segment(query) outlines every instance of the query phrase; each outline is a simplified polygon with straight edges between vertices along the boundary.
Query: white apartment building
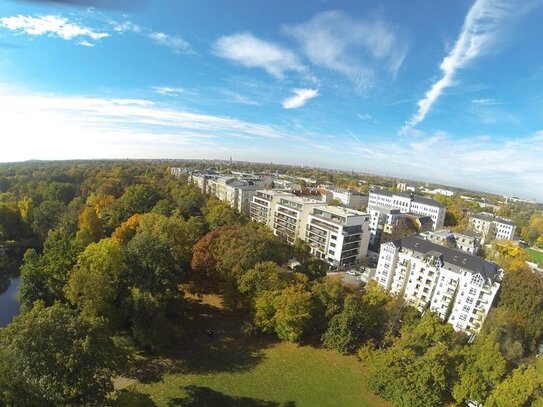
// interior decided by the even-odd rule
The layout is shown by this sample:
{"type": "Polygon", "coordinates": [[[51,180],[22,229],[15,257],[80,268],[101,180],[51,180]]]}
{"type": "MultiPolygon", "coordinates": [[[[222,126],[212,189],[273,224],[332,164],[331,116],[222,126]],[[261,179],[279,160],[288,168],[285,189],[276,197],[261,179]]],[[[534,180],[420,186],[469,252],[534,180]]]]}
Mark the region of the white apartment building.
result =
{"type": "Polygon", "coordinates": [[[367,206],[368,202],[368,196],[360,192],[353,190],[344,189],[336,188],[329,188],[323,187],[319,189],[323,192],[331,194],[331,198],[337,200],[341,202],[342,206],[349,208],[358,210],[367,206]]]}
{"type": "Polygon", "coordinates": [[[387,226],[393,226],[397,224],[400,219],[404,216],[399,209],[395,209],[387,207],[372,205],[368,205],[367,211],[370,215],[370,244],[376,244],[380,241],[383,231],[387,226]]]}
{"type": "Polygon", "coordinates": [[[472,236],[446,230],[442,230],[440,231],[431,231],[419,234],[423,237],[433,243],[449,247],[458,249],[469,254],[476,255],[479,249],[479,243],[480,239],[476,236],[472,236]]]}
{"type": "Polygon", "coordinates": [[[480,330],[500,286],[499,282],[501,274],[496,265],[475,256],[433,243],[416,234],[381,245],[380,255],[375,275],[373,279],[386,290],[403,298],[420,311],[428,309],[436,313],[444,320],[452,324],[455,330],[475,333],[480,330]]]}
{"type": "Polygon", "coordinates": [[[419,215],[428,216],[433,220],[433,230],[437,230],[442,228],[444,223],[446,209],[444,205],[434,200],[427,198],[411,194],[395,193],[385,190],[372,190],[369,194],[368,206],[398,209],[403,213],[411,213],[419,215]]]}
{"type": "Polygon", "coordinates": [[[252,178],[239,179],[234,177],[225,177],[214,174],[193,174],[190,181],[195,184],[203,193],[215,196],[219,200],[227,202],[232,207],[236,209],[240,212],[248,215],[252,198],[256,191],[264,186],[265,181],[260,179],[252,178]]]}
{"type": "Polygon", "coordinates": [[[298,238],[307,242],[311,248],[311,253],[321,259],[336,267],[354,263],[366,256],[369,240],[369,215],[355,210],[327,205],[313,199],[297,196],[289,192],[273,190],[258,190],[253,197],[250,208],[250,218],[265,224],[272,230],[275,235],[283,238],[292,244],[298,238]]]}
{"type": "Polygon", "coordinates": [[[514,238],[516,230],[516,226],[510,219],[501,218],[489,213],[481,212],[482,213],[473,214],[470,218],[469,223],[471,228],[480,235],[483,243],[488,243],[493,240],[511,240],[514,238]]]}

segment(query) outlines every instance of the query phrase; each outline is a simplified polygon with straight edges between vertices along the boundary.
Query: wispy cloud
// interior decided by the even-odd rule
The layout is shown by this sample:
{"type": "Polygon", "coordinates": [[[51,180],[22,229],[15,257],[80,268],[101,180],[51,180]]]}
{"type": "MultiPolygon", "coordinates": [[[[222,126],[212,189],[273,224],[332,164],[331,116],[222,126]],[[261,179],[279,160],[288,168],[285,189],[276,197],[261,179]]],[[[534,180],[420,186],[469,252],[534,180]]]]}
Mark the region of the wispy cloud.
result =
{"type": "Polygon", "coordinates": [[[358,86],[363,88],[373,85],[375,71],[384,68],[394,76],[400,68],[407,54],[408,46],[399,38],[396,27],[379,20],[357,20],[340,11],[328,11],[316,15],[309,21],[299,24],[283,26],[282,31],[295,40],[312,63],[318,66],[338,72],[348,77],[358,86]]]}
{"type": "Polygon", "coordinates": [[[149,32],[145,35],[159,45],[169,48],[173,52],[177,54],[192,51],[190,44],[183,39],[179,36],[174,36],[160,32],[149,32]]]}
{"type": "Polygon", "coordinates": [[[285,78],[285,73],[290,71],[299,72],[304,72],[306,69],[300,61],[296,54],[288,49],[277,44],[260,39],[249,33],[236,33],[231,35],[221,37],[214,43],[214,53],[221,57],[250,68],[259,68],[264,70],[276,78],[281,79],[285,78]]]}
{"type": "Polygon", "coordinates": [[[180,36],[167,34],[163,32],[155,31],[137,24],[131,21],[118,22],[114,21],[110,24],[112,24],[114,31],[121,34],[130,32],[144,36],[159,45],[170,49],[174,54],[189,53],[193,53],[191,45],[180,36]]]}
{"type": "Polygon", "coordinates": [[[109,33],[84,26],[74,22],[70,22],[67,18],[51,15],[36,17],[30,16],[18,15],[16,16],[0,18],[0,26],[9,30],[35,36],[40,36],[45,35],[60,38],[64,40],[79,40],[76,44],[87,46],[93,45],[90,41],[98,41],[111,35],[109,33]]]}
{"type": "Polygon", "coordinates": [[[375,122],[375,120],[372,115],[368,114],[364,114],[358,113],[357,112],[356,117],[362,121],[375,122]]]}
{"type": "Polygon", "coordinates": [[[470,102],[476,105],[487,106],[499,105],[502,104],[501,102],[495,99],[487,98],[484,98],[480,99],[474,99],[470,102]]]}
{"type": "MultiPolygon", "coordinates": [[[[183,144],[196,148],[201,143],[208,143],[220,140],[222,147],[241,139],[258,141],[294,138],[293,134],[281,127],[263,123],[251,122],[229,117],[194,113],[145,99],[135,99],[57,96],[17,93],[7,90],[0,93],[0,109],[4,114],[0,126],[0,134],[10,134],[9,139],[4,143],[0,152],[0,161],[39,158],[99,157],[112,146],[116,149],[118,158],[129,153],[128,149],[123,152],[123,146],[138,149],[131,152],[129,156],[147,156],[146,150],[183,144]]],[[[162,148],[163,154],[171,155],[167,148],[162,148]]]]}
{"type": "Polygon", "coordinates": [[[228,102],[246,105],[250,105],[254,106],[259,105],[259,102],[247,96],[243,95],[239,93],[224,89],[223,89],[219,92],[226,97],[228,102]]]}
{"type": "Polygon", "coordinates": [[[404,132],[407,127],[412,127],[423,121],[431,108],[441,95],[445,89],[453,85],[455,76],[458,70],[464,68],[477,57],[489,52],[496,41],[501,27],[505,21],[510,19],[521,11],[525,5],[509,0],[477,0],[466,15],[463,26],[454,46],[443,60],[440,66],[442,77],[432,85],[423,98],[418,103],[418,111],[407,122],[403,129],[404,132]]]}
{"type": "Polygon", "coordinates": [[[156,87],[153,87],[154,92],[161,95],[169,95],[171,96],[180,94],[185,93],[185,89],[178,87],[158,86],[154,86],[156,87]]]}
{"type": "Polygon", "coordinates": [[[294,95],[284,100],[282,104],[285,109],[294,109],[299,108],[305,105],[307,101],[314,98],[318,96],[318,89],[294,89],[294,95]]]}

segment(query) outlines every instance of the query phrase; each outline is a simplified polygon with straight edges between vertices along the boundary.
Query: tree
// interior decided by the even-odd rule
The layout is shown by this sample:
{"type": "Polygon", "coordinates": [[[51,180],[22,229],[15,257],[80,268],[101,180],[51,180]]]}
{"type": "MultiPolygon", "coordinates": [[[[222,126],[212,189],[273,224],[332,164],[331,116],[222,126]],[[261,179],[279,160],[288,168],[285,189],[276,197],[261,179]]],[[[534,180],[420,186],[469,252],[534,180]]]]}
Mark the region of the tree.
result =
{"type": "Polygon", "coordinates": [[[500,350],[500,346],[496,339],[496,335],[481,335],[477,338],[475,344],[463,349],[463,360],[458,367],[458,380],[454,385],[452,389],[452,394],[456,401],[461,402],[469,400],[474,400],[480,403],[484,403],[494,387],[501,381],[506,372],[506,361],[500,350]]]}
{"type": "Polygon", "coordinates": [[[263,262],[255,265],[255,267],[242,275],[238,283],[240,292],[246,296],[251,304],[265,291],[279,291],[287,285],[287,282],[284,276],[284,270],[276,264],[272,262],[263,262]]]}
{"type": "Polygon", "coordinates": [[[342,312],[333,316],[325,333],[322,338],[323,344],[330,349],[334,349],[344,354],[353,353],[360,345],[365,333],[364,315],[364,306],[360,297],[355,295],[348,295],[345,300],[342,312]]]}
{"type": "Polygon", "coordinates": [[[131,216],[135,214],[143,214],[149,212],[157,203],[162,197],[157,187],[153,185],[140,184],[129,186],[124,193],[115,203],[115,207],[112,216],[112,221],[117,224],[118,224],[126,220],[131,216]]]}
{"type": "Polygon", "coordinates": [[[225,225],[239,223],[241,219],[239,213],[225,202],[212,197],[207,201],[206,205],[202,209],[202,213],[207,224],[210,230],[213,230],[225,225]]]}
{"type": "Polygon", "coordinates": [[[0,331],[0,345],[14,365],[10,373],[37,398],[51,405],[80,405],[99,406],[103,405],[109,392],[113,390],[111,379],[122,361],[121,356],[102,326],[88,322],[78,315],[76,311],[59,303],[47,308],[38,301],[32,310],[18,317],[7,327],[0,331]]]}
{"type": "Polygon", "coordinates": [[[65,210],[65,205],[59,201],[45,200],[32,212],[32,221],[31,225],[34,232],[38,235],[43,238],[47,235],[48,231],[53,229],[58,225],[65,210]]]}
{"type": "Polygon", "coordinates": [[[371,389],[396,405],[404,407],[436,407],[446,405],[450,398],[448,389],[453,382],[453,378],[456,350],[456,343],[455,334],[451,326],[440,321],[439,317],[427,312],[418,325],[412,328],[403,329],[400,337],[395,340],[391,347],[381,350],[369,350],[366,361],[368,368],[366,383],[371,389]]]}
{"type": "Polygon", "coordinates": [[[539,342],[543,335],[543,279],[539,274],[534,273],[522,263],[518,267],[512,268],[506,271],[501,287],[499,307],[508,310],[508,314],[514,324],[526,350],[535,351],[539,342]]]}
{"type": "Polygon", "coordinates": [[[23,311],[30,309],[36,300],[43,300],[46,305],[51,305],[56,299],[64,299],[63,289],[68,279],[69,274],[76,262],[79,251],[74,245],[70,235],[60,230],[50,231],[44,243],[43,255],[38,255],[34,249],[29,249],[25,254],[21,268],[21,281],[18,297],[23,311]]]}
{"type": "Polygon", "coordinates": [[[274,329],[280,339],[286,340],[292,342],[298,342],[306,332],[311,318],[311,312],[312,304],[310,292],[306,291],[303,285],[299,284],[292,284],[285,288],[273,299],[273,306],[275,310],[273,319],[274,329]]]}
{"type": "Polygon", "coordinates": [[[103,236],[103,225],[94,208],[86,205],[81,212],[78,219],[79,229],[76,235],[76,244],[80,247],[84,248],[90,243],[99,241],[103,236]]]}
{"type": "Polygon", "coordinates": [[[125,256],[122,246],[116,241],[112,239],[104,239],[96,243],[92,243],[81,253],[64,289],[68,301],[78,309],[82,316],[90,320],[101,318],[108,320],[113,327],[120,324],[120,316],[119,311],[122,293],[120,284],[125,270],[125,256]]]}
{"type": "Polygon", "coordinates": [[[523,366],[514,370],[510,376],[498,384],[487,400],[484,406],[493,407],[523,407],[534,394],[541,387],[542,383],[535,366],[523,366]]]}

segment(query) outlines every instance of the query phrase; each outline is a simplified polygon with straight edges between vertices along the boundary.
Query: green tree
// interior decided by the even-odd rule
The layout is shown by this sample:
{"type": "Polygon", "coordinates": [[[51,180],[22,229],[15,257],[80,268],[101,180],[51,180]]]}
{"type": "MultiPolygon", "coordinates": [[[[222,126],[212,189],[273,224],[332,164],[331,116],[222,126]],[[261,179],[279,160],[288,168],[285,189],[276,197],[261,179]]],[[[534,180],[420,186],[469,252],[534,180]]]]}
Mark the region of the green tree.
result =
{"type": "Polygon", "coordinates": [[[104,318],[109,321],[111,325],[115,326],[119,325],[121,317],[119,311],[121,296],[121,280],[125,271],[125,256],[122,246],[116,241],[112,239],[104,239],[96,243],[92,243],[81,253],[65,287],[65,292],[67,300],[78,309],[83,317],[92,320],[99,318],[104,318]]]}
{"type": "Polygon", "coordinates": [[[44,239],[48,232],[53,229],[58,225],[65,210],[65,206],[62,202],[58,201],[47,200],[42,202],[39,206],[32,211],[32,221],[31,225],[34,232],[44,239]]]}
{"type": "Polygon", "coordinates": [[[365,335],[364,307],[361,297],[354,295],[348,295],[345,300],[342,312],[333,316],[329,324],[327,329],[322,338],[323,344],[330,349],[334,349],[344,354],[353,353],[360,345],[365,335]]]}
{"type": "Polygon", "coordinates": [[[310,292],[306,291],[304,286],[300,284],[292,284],[281,291],[273,300],[273,304],[275,311],[273,319],[274,323],[274,329],[280,339],[286,340],[292,342],[298,342],[306,332],[311,318],[312,301],[310,292]]]}
{"type": "Polygon", "coordinates": [[[524,407],[528,401],[542,385],[541,380],[535,366],[524,366],[516,369],[507,378],[497,385],[487,400],[484,406],[493,407],[524,407]]]}
{"type": "Polygon", "coordinates": [[[202,213],[207,224],[210,230],[213,230],[225,225],[231,224],[240,223],[241,218],[238,211],[231,207],[225,202],[212,197],[207,201],[206,205],[202,209],[202,213]]]}
{"type": "Polygon", "coordinates": [[[104,404],[107,396],[113,389],[111,379],[121,361],[121,356],[117,351],[111,339],[100,325],[90,323],[79,316],[76,311],[59,303],[47,308],[38,302],[32,310],[18,317],[7,327],[0,331],[0,346],[12,361],[14,367],[10,373],[30,391],[36,391],[35,397],[51,405],[79,405],[100,406],[104,404]]]}
{"type": "Polygon", "coordinates": [[[461,402],[469,400],[474,400],[480,403],[484,403],[494,387],[501,381],[506,372],[506,361],[500,350],[500,345],[497,341],[495,335],[480,335],[474,344],[468,347],[463,349],[463,361],[459,364],[458,371],[458,380],[454,385],[452,389],[452,394],[456,401],[461,402]]]}
{"type": "Polygon", "coordinates": [[[112,217],[112,221],[116,224],[119,224],[135,214],[143,214],[149,212],[157,203],[162,197],[157,187],[153,185],[140,184],[130,186],[126,189],[123,195],[115,202],[115,206],[112,217]]]}

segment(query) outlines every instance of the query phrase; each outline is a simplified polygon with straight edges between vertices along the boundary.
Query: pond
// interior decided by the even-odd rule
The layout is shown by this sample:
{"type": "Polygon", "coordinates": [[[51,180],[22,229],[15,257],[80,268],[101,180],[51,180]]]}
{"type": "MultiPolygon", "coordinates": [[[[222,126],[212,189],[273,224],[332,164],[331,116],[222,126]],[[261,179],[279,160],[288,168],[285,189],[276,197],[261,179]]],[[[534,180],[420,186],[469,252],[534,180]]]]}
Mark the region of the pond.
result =
{"type": "Polygon", "coordinates": [[[0,294],[0,328],[5,326],[11,322],[14,316],[19,315],[19,304],[17,300],[17,296],[18,288],[20,281],[20,277],[17,277],[10,280],[7,289],[0,294]]]}

